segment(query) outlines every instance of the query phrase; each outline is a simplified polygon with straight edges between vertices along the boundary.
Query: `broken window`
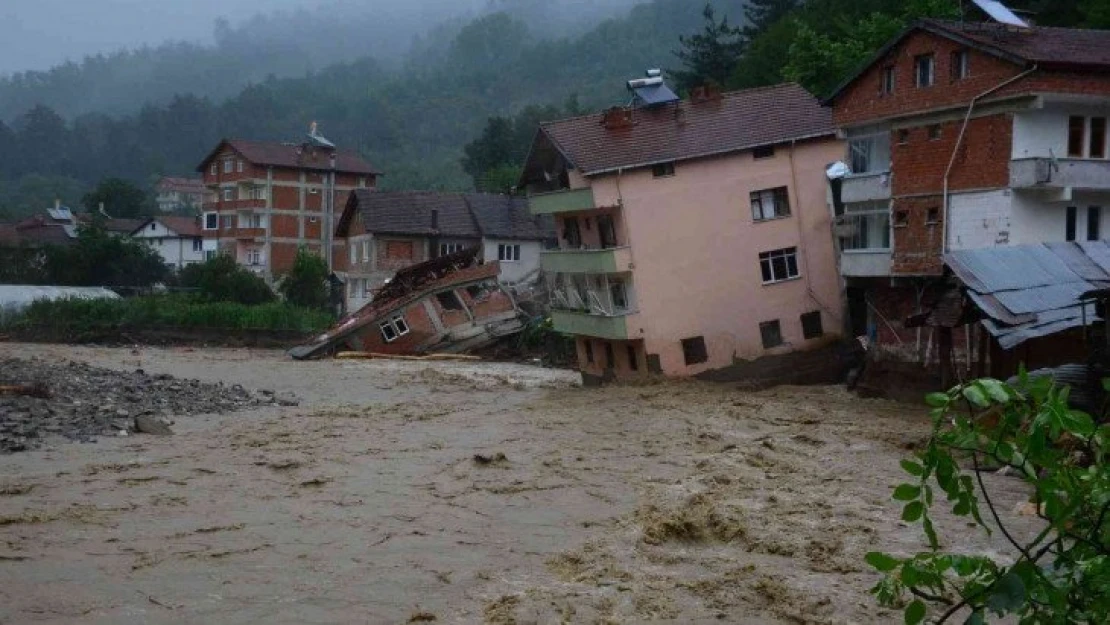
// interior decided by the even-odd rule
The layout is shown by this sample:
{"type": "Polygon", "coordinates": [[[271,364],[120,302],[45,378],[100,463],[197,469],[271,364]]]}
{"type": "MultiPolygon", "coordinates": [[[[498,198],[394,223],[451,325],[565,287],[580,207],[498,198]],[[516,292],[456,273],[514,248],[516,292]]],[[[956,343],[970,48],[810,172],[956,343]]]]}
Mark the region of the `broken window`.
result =
{"type": "Polygon", "coordinates": [[[612,248],[617,246],[616,234],[612,216],[608,214],[602,214],[597,217],[598,230],[601,246],[603,248],[612,248]]]}
{"type": "Polygon", "coordinates": [[[1068,157],[1082,157],[1083,153],[1085,134],[1085,118],[1081,116],[1070,116],[1068,126],[1068,157]]]}
{"type": "Polygon", "coordinates": [[[1097,206],[1088,206],[1087,223],[1087,241],[1096,241],[1100,239],[1100,225],[1101,209],[1097,206]]]}
{"type": "Polygon", "coordinates": [[[919,88],[931,87],[934,83],[935,79],[935,60],[932,54],[916,56],[914,60],[916,85],[919,88]]]}
{"type": "Polygon", "coordinates": [[[750,193],[751,208],[754,221],[761,221],[781,217],[786,217],[790,215],[789,198],[787,187],[778,187],[778,188],[756,191],[750,193]]]}
{"type": "Polygon", "coordinates": [[[630,370],[635,371],[639,370],[639,365],[636,351],[634,345],[626,345],[626,351],[630,370]]]}
{"type": "Polygon", "coordinates": [[[1077,207],[1069,206],[1066,210],[1065,237],[1065,241],[1076,241],[1077,217],[1077,207]]]}
{"type": "Polygon", "coordinates": [[[773,144],[766,146],[762,146],[754,148],[752,153],[754,159],[762,159],[774,157],[775,152],[773,144]]]}
{"type": "Polygon", "coordinates": [[[763,348],[767,349],[772,348],[783,344],[779,320],[764,321],[759,324],[763,348]]]}
{"type": "Polygon", "coordinates": [[[567,244],[568,248],[573,249],[579,249],[582,245],[582,240],[578,220],[574,217],[567,217],[563,219],[564,228],[563,237],[567,244]]]}
{"type": "Polygon", "coordinates": [[[953,81],[957,81],[966,78],[970,75],[969,60],[969,53],[967,49],[953,51],[951,55],[950,76],[953,81]]]}
{"type": "Polygon", "coordinates": [[[820,311],[811,311],[800,316],[804,339],[810,339],[819,337],[823,335],[823,331],[821,315],[820,311]]]}
{"type": "Polygon", "coordinates": [[[799,277],[795,247],[791,247],[762,253],[759,256],[763,283],[767,284],[799,277]]]}
{"type": "Polygon", "coordinates": [[[455,291],[444,291],[436,294],[436,297],[441,307],[445,310],[464,310],[463,306],[454,292],[455,291]]]}
{"type": "Polygon", "coordinates": [[[708,358],[706,345],[703,336],[699,336],[680,340],[686,365],[692,365],[706,362],[708,358]]]}
{"type": "Polygon", "coordinates": [[[1106,134],[1107,126],[1105,117],[1092,117],[1090,120],[1090,129],[1088,157],[1093,158],[1104,158],[1106,155],[1106,134]]]}
{"type": "Polygon", "coordinates": [[[652,166],[652,175],[657,178],[662,177],[666,177],[675,175],[675,163],[673,162],[660,163],[652,166]]]}

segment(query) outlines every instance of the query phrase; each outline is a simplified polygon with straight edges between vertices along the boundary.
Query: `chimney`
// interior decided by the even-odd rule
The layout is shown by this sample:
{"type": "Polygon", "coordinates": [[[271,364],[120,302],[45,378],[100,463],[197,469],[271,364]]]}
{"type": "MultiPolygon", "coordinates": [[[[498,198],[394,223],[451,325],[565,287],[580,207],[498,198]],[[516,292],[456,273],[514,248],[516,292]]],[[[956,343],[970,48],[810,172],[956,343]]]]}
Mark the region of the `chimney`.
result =
{"type": "Polygon", "coordinates": [[[438,223],[439,213],[438,209],[431,209],[431,229],[436,232],[438,232],[438,223]]]}
{"type": "Polygon", "coordinates": [[[55,201],[55,210],[60,210],[61,207],[60,198],[56,198],[55,201]]]}
{"type": "Polygon", "coordinates": [[[631,127],[633,125],[632,120],[632,112],[630,108],[616,106],[608,109],[603,113],[602,122],[606,129],[612,130],[631,127]]]}

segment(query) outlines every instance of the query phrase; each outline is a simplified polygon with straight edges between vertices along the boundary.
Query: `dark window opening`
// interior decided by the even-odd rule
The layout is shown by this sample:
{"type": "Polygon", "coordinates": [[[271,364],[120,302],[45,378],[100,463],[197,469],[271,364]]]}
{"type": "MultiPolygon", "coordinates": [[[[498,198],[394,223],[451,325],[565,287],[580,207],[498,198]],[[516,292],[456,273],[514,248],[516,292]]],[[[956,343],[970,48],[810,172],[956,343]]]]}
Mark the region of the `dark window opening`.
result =
{"type": "Polygon", "coordinates": [[[628,345],[626,348],[629,366],[630,370],[634,371],[638,371],[639,367],[638,359],[636,350],[634,346],[628,345]]]}
{"type": "Polygon", "coordinates": [[[951,57],[950,76],[953,81],[957,81],[966,78],[970,75],[969,58],[969,52],[965,49],[952,52],[951,57]]]}
{"type": "Polygon", "coordinates": [[[753,221],[759,221],[790,216],[789,195],[786,187],[775,188],[750,192],[750,199],[753,221]]]}
{"type": "Polygon", "coordinates": [[[939,207],[932,207],[927,209],[926,220],[926,224],[935,224],[939,223],[940,219],[940,211],[939,207]]]}
{"type": "Polygon", "coordinates": [[[688,365],[703,363],[708,360],[707,348],[703,336],[698,336],[691,338],[683,339],[681,342],[685,364],[688,365]]]}
{"type": "Polygon", "coordinates": [[[1085,129],[1085,118],[1081,116],[1070,116],[1068,124],[1068,157],[1083,157],[1083,152],[1085,129]]]}
{"type": "Polygon", "coordinates": [[[779,320],[762,322],[759,324],[763,347],[766,349],[772,348],[783,344],[779,320]]]}
{"type": "Polygon", "coordinates": [[[594,357],[592,341],[586,340],[584,343],[584,348],[587,363],[594,363],[594,357]]]}
{"type": "Polygon", "coordinates": [[[615,354],[613,346],[611,342],[605,342],[604,344],[606,360],[605,366],[611,369],[615,368],[615,354]]]}
{"type": "Polygon", "coordinates": [[[1091,117],[1090,122],[1089,153],[1088,156],[1092,158],[1104,158],[1106,155],[1106,128],[1107,126],[1105,117],[1091,117]]]}
{"type": "Polygon", "coordinates": [[[471,285],[465,288],[471,299],[477,299],[482,293],[482,288],[477,285],[471,285]]]}
{"type": "Polygon", "coordinates": [[[933,124],[928,127],[928,134],[929,140],[937,140],[941,138],[941,126],[938,124],[933,124]]]}
{"type": "Polygon", "coordinates": [[[903,145],[909,143],[909,134],[910,134],[908,129],[899,129],[897,135],[898,143],[903,145]]]}
{"type": "Polygon", "coordinates": [[[436,293],[436,297],[441,307],[445,310],[463,310],[463,306],[453,291],[448,291],[444,292],[436,293]]]}
{"type": "Polygon", "coordinates": [[[903,227],[908,225],[909,221],[908,211],[904,210],[899,210],[894,212],[893,226],[898,227],[903,227]]]}
{"type": "Polygon", "coordinates": [[[764,146],[757,147],[753,149],[753,158],[758,159],[769,158],[774,156],[775,152],[773,144],[772,145],[764,146]]]}
{"type": "Polygon", "coordinates": [[[1076,241],[1077,217],[1077,207],[1072,206],[1066,208],[1065,239],[1067,241],[1076,241]]]}
{"type": "Polygon", "coordinates": [[[600,243],[603,248],[609,248],[616,247],[617,243],[614,223],[611,215],[606,214],[602,214],[597,217],[598,228],[600,243]]]}
{"type": "Polygon", "coordinates": [[[893,94],[895,89],[895,66],[887,66],[882,69],[880,90],[882,94],[893,94]]]}
{"type": "Polygon", "coordinates": [[[564,228],[563,237],[569,247],[573,249],[580,248],[582,244],[581,234],[577,218],[571,217],[563,218],[564,228]]]}
{"type": "Polygon", "coordinates": [[[930,87],[934,84],[935,76],[935,62],[933,54],[915,56],[915,72],[916,86],[920,88],[930,87]]]}
{"type": "Polygon", "coordinates": [[[1087,241],[1096,241],[1100,239],[1100,228],[1101,208],[1097,206],[1088,206],[1087,223],[1087,241]]]}
{"type": "Polygon", "coordinates": [[[652,175],[657,178],[662,177],[666,177],[675,175],[675,162],[668,162],[666,163],[660,163],[652,166],[652,175]]]}
{"type": "Polygon", "coordinates": [[[804,339],[810,339],[819,337],[823,335],[823,329],[821,315],[820,311],[811,311],[800,316],[804,339]]]}

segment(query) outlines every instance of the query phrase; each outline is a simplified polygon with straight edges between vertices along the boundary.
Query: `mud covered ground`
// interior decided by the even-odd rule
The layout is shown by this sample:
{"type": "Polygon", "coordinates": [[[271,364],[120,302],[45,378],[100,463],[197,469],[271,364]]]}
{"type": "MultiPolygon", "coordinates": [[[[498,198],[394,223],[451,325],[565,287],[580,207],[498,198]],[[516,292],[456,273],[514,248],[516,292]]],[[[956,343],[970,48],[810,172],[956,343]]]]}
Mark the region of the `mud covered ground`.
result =
{"type": "MultiPolygon", "coordinates": [[[[681,383],[582,389],[569,372],[496,364],[365,361],[291,362],[276,352],[251,350],[111,349],[0,344],[0,356],[71,358],[100,366],[295,393],[302,405],[256,407],[229,415],[202,415],[176,421],[174,436],[104,439],[93,445],[54,440],[40,450],[0,457],[0,621],[72,623],[335,623],[626,623],[658,622],[803,623],[889,622],[901,615],[877,609],[866,590],[877,580],[861,561],[875,547],[906,553],[924,548],[919,529],[901,524],[889,490],[903,478],[897,464],[928,432],[921,410],[880,400],[860,400],[835,387],[786,387],[752,394],[727,385],[681,383]]],[[[938,525],[950,548],[1008,556],[1004,544],[944,515],[938,525]]],[[[1024,496],[1014,478],[988,476],[1002,493],[999,505],[1019,529],[1031,521],[1008,514],[1024,496]]]]}

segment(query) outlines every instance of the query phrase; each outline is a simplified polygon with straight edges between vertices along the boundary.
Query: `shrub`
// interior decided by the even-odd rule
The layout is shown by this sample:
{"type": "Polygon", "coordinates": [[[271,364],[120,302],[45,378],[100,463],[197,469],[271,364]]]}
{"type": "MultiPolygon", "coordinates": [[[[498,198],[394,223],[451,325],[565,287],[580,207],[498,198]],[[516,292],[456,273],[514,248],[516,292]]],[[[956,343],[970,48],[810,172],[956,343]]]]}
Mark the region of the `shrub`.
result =
{"type": "Polygon", "coordinates": [[[279,288],[288,303],[298,306],[311,309],[326,310],[329,305],[328,267],[324,259],[301,246],[297,252],[293,266],[290,271],[283,279],[279,288]]]}
{"type": "Polygon", "coordinates": [[[237,264],[233,258],[225,254],[219,254],[214,258],[202,263],[187,266],[178,272],[178,284],[183,287],[196,289],[202,298],[210,302],[232,302],[247,305],[254,305],[272,302],[276,299],[275,294],[262,278],[237,264]]]}

